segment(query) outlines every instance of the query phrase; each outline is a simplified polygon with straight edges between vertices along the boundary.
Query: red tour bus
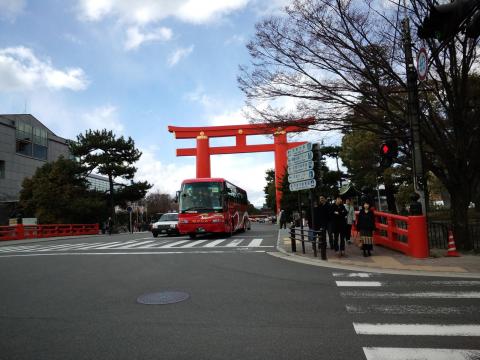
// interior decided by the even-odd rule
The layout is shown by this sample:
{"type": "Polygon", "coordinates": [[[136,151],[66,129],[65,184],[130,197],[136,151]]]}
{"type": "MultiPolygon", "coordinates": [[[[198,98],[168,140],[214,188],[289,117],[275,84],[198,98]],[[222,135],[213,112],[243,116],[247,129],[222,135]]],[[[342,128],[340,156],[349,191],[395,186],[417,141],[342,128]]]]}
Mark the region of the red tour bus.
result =
{"type": "Polygon", "coordinates": [[[189,179],[182,181],[181,190],[177,193],[179,201],[179,216],[178,227],[180,234],[187,234],[193,239],[197,234],[208,233],[226,233],[230,235],[238,230],[243,231],[250,229],[250,224],[247,211],[248,202],[247,195],[245,191],[222,178],[201,178],[197,179],[189,179]]]}

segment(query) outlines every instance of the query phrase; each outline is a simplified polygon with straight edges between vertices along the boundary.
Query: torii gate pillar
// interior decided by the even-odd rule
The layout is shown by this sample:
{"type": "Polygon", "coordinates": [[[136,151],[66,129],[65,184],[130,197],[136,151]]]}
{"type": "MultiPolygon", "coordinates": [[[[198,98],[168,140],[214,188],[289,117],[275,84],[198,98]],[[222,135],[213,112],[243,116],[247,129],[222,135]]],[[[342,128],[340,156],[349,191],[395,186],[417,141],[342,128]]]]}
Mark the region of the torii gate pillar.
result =
{"type": "Polygon", "coordinates": [[[176,139],[196,139],[196,148],[189,148],[177,149],[177,156],[196,156],[196,178],[211,178],[210,155],[241,153],[264,152],[269,152],[273,151],[275,155],[275,178],[277,210],[280,207],[282,195],[281,188],[281,183],[284,177],[287,164],[287,150],[300,145],[305,142],[287,142],[287,134],[290,132],[300,132],[307,131],[309,126],[315,124],[315,119],[309,118],[290,122],[285,126],[277,127],[266,124],[249,124],[225,126],[199,127],[181,127],[169,126],[168,130],[174,134],[176,139]],[[273,135],[274,139],[274,144],[247,145],[246,138],[249,135],[273,135]],[[236,141],[235,146],[210,147],[209,142],[209,137],[230,137],[235,135],[236,141]]]}
{"type": "Polygon", "coordinates": [[[196,140],[197,144],[196,153],[196,178],[211,178],[210,153],[209,140],[206,135],[199,135],[196,140]]]}
{"type": "Polygon", "coordinates": [[[287,152],[288,148],[286,132],[282,131],[281,130],[279,134],[274,135],[274,139],[275,151],[274,150],[275,158],[275,183],[277,206],[277,210],[279,210],[281,202],[282,194],[281,187],[287,164],[287,152]]]}

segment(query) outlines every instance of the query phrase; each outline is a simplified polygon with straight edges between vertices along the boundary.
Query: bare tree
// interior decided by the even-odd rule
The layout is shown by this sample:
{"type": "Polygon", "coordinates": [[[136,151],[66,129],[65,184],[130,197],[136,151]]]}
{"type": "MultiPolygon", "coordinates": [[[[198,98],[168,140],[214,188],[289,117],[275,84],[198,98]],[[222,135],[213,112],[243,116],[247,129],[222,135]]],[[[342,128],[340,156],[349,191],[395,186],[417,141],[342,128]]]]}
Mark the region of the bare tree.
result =
{"type": "Polygon", "coordinates": [[[177,205],[169,194],[160,193],[159,191],[148,194],[146,198],[146,203],[148,214],[153,215],[159,213],[165,213],[177,209],[179,205],[177,205]]]}
{"type": "MultiPolygon", "coordinates": [[[[429,10],[430,1],[411,0],[407,8],[389,1],[331,0],[295,0],[282,16],[270,17],[257,24],[254,38],[247,46],[252,59],[250,66],[240,66],[239,85],[247,97],[247,104],[255,121],[281,123],[293,118],[315,116],[317,120],[316,129],[324,131],[335,130],[349,131],[364,130],[376,133],[382,137],[399,139],[407,159],[411,156],[409,128],[407,118],[407,92],[405,58],[400,22],[407,15],[414,30],[429,10]],[[294,110],[287,110],[277,106],[282,98],[296,99],[297,105],[294,110]]],[[[449,191],[452,202],[452,218],[460,248],[471,249],[472,243],[468,237],[467,209],[474,191],[480,184],[480,138],[479,134],[480,86],[478,55],[478,39],[468,39],[460,33],[445,46],[432,39],[423,43],[431,55],[427,81],[420,85],[420,129],[424,147],[425,167],[436,175],[449,191]]],[[[413,35],[414,50],[421,42],[413,35]]]]}

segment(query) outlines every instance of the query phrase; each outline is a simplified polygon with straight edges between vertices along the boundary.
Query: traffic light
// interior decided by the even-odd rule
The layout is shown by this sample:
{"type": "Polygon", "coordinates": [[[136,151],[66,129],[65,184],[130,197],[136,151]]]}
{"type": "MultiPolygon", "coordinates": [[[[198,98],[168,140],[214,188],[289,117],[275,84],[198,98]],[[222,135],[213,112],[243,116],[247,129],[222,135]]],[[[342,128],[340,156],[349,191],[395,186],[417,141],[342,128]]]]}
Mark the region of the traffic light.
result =
{"type": "Polygon", "coordinates": [[[477,5],[475,0],[455,0],[448,4],[431,6],[429,14],[418,28],[418,36],[423,39],[434,38],[441,41],[447,39],[456,34],[460,30],[460,26],[472,13],[477,5]]]}
{"type": "Polygon", "coordinates": [[[380,167],[382,168],[386,168],[391,167],[391,166],[398,155],[398,144],[396,140],[389,140],[382,143],[382,144],[380,148],[380,167]]]}
{"type": "Polygon", "coordinates": [[[315,178],[317,182],[317,186],[318,186],[322,183],[323,177],[322,164],[323,166],[323,156],[321,150],[321,145],[318,143],[314,143],[312,148],[313,156],[314,168],[315,174],[315,178]]]}

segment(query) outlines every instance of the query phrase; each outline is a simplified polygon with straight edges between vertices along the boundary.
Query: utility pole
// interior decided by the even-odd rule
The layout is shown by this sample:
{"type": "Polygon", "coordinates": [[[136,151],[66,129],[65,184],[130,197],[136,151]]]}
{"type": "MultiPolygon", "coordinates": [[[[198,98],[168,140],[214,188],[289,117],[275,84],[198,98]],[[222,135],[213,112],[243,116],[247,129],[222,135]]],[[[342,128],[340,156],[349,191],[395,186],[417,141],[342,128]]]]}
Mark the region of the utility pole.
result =
{"type": "Polygon", "coordinates": [[[409,121],[412,151],[413,167],[413,180],[415,192],[420,196],[419,200],[422,205],[422,213],[426,214],[427,209],[425,195],[425,188],[426,184],[423,163],[423,155],[421,143],[419,117],[419,104],[417,78],[417,72],[414,65],[412,53],[412,44],[410,32],[409,20],[406,15],[402,22],[404,48],[406,68],[408,97],[407,117],[409,121]]]}

